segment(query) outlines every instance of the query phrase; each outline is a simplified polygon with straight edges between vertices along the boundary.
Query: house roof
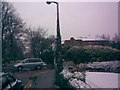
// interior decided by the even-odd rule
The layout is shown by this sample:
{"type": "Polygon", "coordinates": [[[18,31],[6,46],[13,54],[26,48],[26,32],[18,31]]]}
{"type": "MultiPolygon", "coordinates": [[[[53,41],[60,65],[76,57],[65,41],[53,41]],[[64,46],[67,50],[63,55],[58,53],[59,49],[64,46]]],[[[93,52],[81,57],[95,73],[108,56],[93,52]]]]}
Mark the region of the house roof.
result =
{"type": "MultiPolygon", "coordinates": [[[[88,38],[75,38],[77,37],[73,38],[78,41],[109,41],[105,39],[100,39],[88,38]]],[[[68,42],[72,39],[68,39],[64,40],[64,41],[68,42]]]]}

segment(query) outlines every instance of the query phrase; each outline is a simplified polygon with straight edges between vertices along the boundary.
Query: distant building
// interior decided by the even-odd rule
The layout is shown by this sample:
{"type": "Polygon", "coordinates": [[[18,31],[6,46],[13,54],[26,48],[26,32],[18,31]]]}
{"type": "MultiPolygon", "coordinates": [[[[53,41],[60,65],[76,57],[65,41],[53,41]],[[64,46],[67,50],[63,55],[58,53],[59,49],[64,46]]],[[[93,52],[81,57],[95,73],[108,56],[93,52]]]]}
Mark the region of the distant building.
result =
{"type": "Polygon", "coordinates": [[[69,40],[65,40],[63,44],[63,46],[81,46],[82,44],[82,40],[78,39],[79,40],[75,40],[73,37],[69,40]]]}
{"type": "Polygon", "coordinates": [[[109,41],[104,39],[77,39],[79,38],[76,39],[72,37],[70,40],[65,40],[63,44],[63,46],[82,46],[93,45],[97,45],[108,46],[109,45],[109,41]]]}

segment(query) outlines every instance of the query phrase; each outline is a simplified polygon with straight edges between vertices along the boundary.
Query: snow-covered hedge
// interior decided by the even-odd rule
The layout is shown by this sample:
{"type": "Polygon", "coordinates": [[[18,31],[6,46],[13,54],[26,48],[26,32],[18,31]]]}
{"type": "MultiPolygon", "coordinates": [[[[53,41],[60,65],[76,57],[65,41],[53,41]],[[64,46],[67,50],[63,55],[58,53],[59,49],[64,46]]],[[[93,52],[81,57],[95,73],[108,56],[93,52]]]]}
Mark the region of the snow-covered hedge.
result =
{"type": "MultiPolygon", "coordinates": [[[[97,62],[89,63],[86,65],[88,70],[93,71],[100,71],[111,72],[120,73],[120,61],[106,61],[102,62],[97,62]]],[[[80,65],[79,66],[80,68],[80,65]]]]}
{"type": "Polygon", "coordinates": [[[67,82],[71,87],[76,88],[90,88],[90,87],[87,83],[83,82],[85,81],[85,73],[81,72],[76,72],[78,71],[73,72],[69,71],[69,69],[68,68],[64,68],[60,74],[61,75],[63,76],[64,80],[67,80],[67,82]]]}
{"type": "Polygon", "coordinates": [[[91,86],[86,83],[82,81],[75,78],[71,78],[71,80],[70,78],[68,82],[71,83],[69,84],[75,88],[91,88],[89,87],[91,86]]]}

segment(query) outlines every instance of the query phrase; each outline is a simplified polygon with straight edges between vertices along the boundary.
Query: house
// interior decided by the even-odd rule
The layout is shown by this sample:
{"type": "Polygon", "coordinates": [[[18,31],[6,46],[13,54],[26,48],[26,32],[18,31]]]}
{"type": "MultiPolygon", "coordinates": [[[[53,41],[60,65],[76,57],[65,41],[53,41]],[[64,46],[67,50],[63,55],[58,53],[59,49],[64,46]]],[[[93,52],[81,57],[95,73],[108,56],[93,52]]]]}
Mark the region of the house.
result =
{"type": "Polygon", "coordinates": [[[76,38],[76,39],[72,37],[71,36],[70,40],[65,40],[63,44],[63,46],[82,46],[93,45],[97,45],[108,46],[109,45],[109,41],[104,39],[84,39],[76,38]]]}

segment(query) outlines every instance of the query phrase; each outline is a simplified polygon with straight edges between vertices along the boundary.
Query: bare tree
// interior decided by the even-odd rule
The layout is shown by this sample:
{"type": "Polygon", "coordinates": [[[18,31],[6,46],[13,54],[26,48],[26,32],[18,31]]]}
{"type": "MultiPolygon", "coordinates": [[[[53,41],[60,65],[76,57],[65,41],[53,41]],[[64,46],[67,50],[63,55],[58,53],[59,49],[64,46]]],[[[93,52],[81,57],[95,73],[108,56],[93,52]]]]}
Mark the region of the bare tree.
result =
{"type": "Polygon", "coordinates": [[[47,30],[46,32],[43,28],[39,27],[38,28],[30,29],[29,30],[29,37],[31,45],[31,50],[33,54],[34,57],[40,57],[40,55],[43,51],[44,50],[43,45],[43,44],[45,40],[45,36],[47,35],[47,30]]]}
{"type": "Polygon", "coordinates": [[[24,26],[24,24],[21,18],[17,16],[19,15],[16,14],[16,10],[15,10],[13,5],[10,3],[6,2],[2,2],[2,55],[3,59],[5,62],[9,62],[11,60],[15,60],[22,57],[22,53],[23,53],[20,47],[17,46],[17,41],[19,37],[18,38],[18,33],[19,33],[23,30],[24,26]]]}
{"type": "Polygon", "coordinates": [[[110,36],[108,35],[103,34],[101,35],[97,35],[96,37],[101,39],[110,40],[110,36]]]}
{"type": "Polygon", "coordinates": [[[112,40],[116,42],[120,42],[120,35],[116,34],[115,34],[112,40]]]}
{"type": "Polygon", "coordinates": [[[112,41],[111,46],[114,48],[120,49],[120,35],[119,34],[115,34],[113,38],[112,37],[112,41]]]}

